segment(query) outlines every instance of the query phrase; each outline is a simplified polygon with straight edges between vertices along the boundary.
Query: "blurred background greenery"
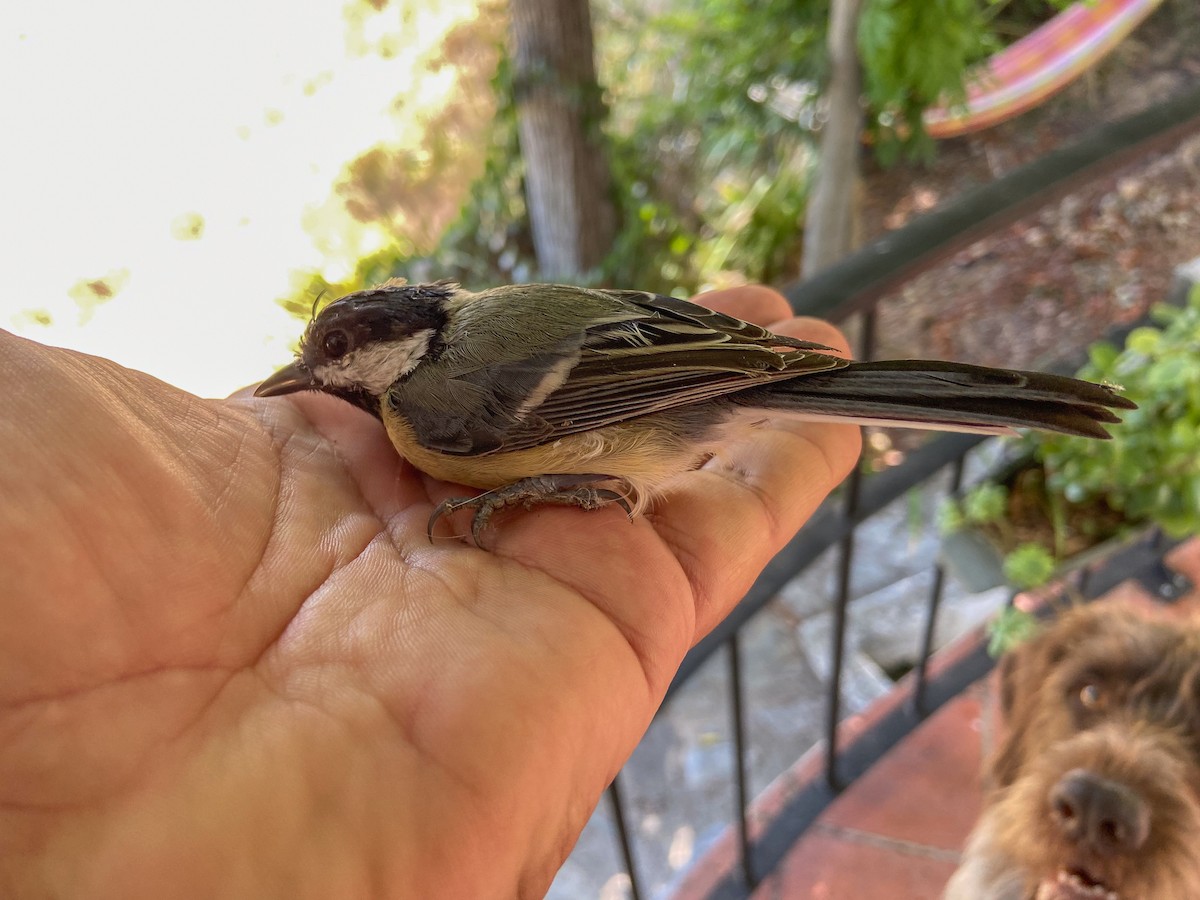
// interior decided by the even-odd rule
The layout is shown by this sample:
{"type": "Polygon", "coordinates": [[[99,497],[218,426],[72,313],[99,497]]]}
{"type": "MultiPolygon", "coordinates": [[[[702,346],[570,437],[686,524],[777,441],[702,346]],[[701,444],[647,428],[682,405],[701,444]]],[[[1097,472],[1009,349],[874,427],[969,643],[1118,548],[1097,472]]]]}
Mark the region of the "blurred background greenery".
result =
{"type": "MultiPolygon", "coordinates": [[[[329,200],[379,236],[379,249],[358,259],[353,271],[332,281],[320,270],[298,273],[287,308],[306,317],[317,295],[335,297],[394,275],[417,281],[448,277],[475,289],[502,282],[554,278],[639,288],[684,296],[699,290],[748,281],[777,283],[800,274],[800,249],[819,133],[830,110],[822,95],[828,71],[829,0],[769,0],[751,5],[733,0],[595,0],[590,4],[596,83],[577,88],[598,98],[581,117],[608,177],[609,190],[587,200],[612,212],[591,209],[584,221],[613,217],[616,223],[603,256],[574,271],[548,271],[539,262],[527,207],[528,159],[523,156],[517,118],[522,96],[506,27],[510,11],[533,0],[480,0],[477,16],[445,37],[439,62],[456,67],[454,103],[430,116],[419,148],[372,147],[347,165],[329,200]]],[[[920,112],[940,100],[961,98],[968,68],[1009,41],[1025,35],[1065,4],[1046,0],[865,0],[856,37],[863,70],[865,126],[876,164],[930,156],[935,148],[920,126],[920,112]]],[[[356,42],[357,52],[386,53],[415,36],[404,30],[405,14],[416,0],[352,0],[350,20],[357,29],[371,22],[379,38],[356,42]]],[[[417,114],[402,91],[394,103],[396,116],[417,114]]],[[[590,5],[564,0],[539,9],[590,5]]],[[[318,239],[332,244],[337,237],[317,230],[318,239]]]]}

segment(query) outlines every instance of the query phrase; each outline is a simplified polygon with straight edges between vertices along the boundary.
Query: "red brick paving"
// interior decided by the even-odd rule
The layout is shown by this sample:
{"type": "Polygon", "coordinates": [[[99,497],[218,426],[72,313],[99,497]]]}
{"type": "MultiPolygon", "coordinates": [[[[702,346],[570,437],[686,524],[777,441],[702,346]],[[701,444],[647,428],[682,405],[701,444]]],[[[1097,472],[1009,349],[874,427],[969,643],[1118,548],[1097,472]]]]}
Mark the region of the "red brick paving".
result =
{"type": "Polygon", "coordinates": [[[801,841],[771,878],[764,882],[752,895],[755,900],[791,900],[796,897],[817,900],[896,900],[907,897],[936,898],[955,867],[954,860],[930,856],[919,847],[891,846],[856,834],[828,833],[818,827],[801,841]]]}
{"type": "Polygon", "coordinates": [[[822,816],[822,823],[849,829],[856,829],[875,835],[956,852],[982,808],[980,777],[983,767],[981,692],[969,691],[942,707],[896,750],[887,755],[834,802],[822,816]]]}

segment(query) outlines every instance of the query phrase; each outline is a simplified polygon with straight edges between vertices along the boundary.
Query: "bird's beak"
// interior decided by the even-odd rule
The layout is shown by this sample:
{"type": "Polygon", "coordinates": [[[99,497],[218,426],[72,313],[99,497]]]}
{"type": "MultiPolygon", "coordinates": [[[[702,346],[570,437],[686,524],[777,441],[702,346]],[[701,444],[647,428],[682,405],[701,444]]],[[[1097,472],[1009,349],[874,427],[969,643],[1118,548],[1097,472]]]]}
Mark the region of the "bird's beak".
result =
{"type": "Polygon", "coordinates": [[[319,389],[319,385],[313,380],[311,373],[301,362],[295,362],[280,369],[270,376],[254,391],[254,395],[258,397],[278,396],[305,390],[319,389]]]}

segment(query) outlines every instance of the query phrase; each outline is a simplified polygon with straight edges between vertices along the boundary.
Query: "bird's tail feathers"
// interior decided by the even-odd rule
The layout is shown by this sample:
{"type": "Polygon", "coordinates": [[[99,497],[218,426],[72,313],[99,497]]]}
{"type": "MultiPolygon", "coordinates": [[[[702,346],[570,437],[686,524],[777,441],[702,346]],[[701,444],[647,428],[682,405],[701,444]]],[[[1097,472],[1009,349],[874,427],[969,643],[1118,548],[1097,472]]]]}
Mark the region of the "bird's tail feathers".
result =
{"type": "Polygon", "coordinates": [[[1113,388],[1058,375],[973,366],[959,363],[918,360],[890,360],[877,362],[851,363],[847,367],[776,382],[736,396],[740,403],[798,413],[811,420],[831,420],[982,433],[1009,433],[1015,428],[1033,428],[1104,439],[1110,436],[1103,426],[1121,421],[1112,410],[1137,408],[1113,388]]]}

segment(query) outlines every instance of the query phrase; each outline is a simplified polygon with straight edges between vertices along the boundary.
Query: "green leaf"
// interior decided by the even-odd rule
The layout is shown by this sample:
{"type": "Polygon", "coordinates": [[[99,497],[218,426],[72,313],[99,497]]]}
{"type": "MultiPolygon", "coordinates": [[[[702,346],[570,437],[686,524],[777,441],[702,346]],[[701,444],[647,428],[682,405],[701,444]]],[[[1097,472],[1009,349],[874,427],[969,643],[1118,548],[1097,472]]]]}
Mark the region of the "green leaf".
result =
{"type": "Polygon", "coordinates": [[[939,507],[937,514],[937,525],[939,533],[944,536],[959,532],[964,526],[966,521],[959,504],[952,501],[947,501],[939,507]]]}
{"type": "Polygon", "coordinates": [[[1133,330],[1129,335],[1126,342],[1127,347],[1137,353],[1148,355],[1152,354],[1158,345],[1161,334],[1159,329],[1148,326],[1143,326],[1133,330]]]}
{"type": "Polygon", "coordinates": [[[1088,350],[1090,362],[1096,371],[1098,377],[1102,379],[1104,373],[1109,370],[1119,356],[1119,352],[1115,346],[1108,342],[1096,342],[1088,350]]]}
{"type": "Polygon", "coordinates": [[[1056,566],[1056,561],[1048,549],[1037,543],[1028,542],[1020,545],[1005,557],[1003,565],[1005,576],[1012,584],[1020,589],[1029,589],[1037,587],[1048,581],[1053,574],[1056,566]]]}
{"type": "Polygon", "coordinates": [[[1033,614],[1013,606],[1007,606],[990,623],[988,629],[989,638],[988,653],[994,658],[1000,656],[1033,637],[1041,627],[1039,622],[1033,614]]]}
{"type": "Polygon", "coordinates": [[[1189,360],[1176,356],[1161,360],[1146,373],[1146,383],[1152,392],[1158,394],[1164,394],[1176,391],[1185,385],[1188,380],[1189,371],[1189,360]]]}
{"type": "Polygon", "coordinates": [[[962,500],[962,512],[965,520],[973,524],[985,524],[997,521],[1005,515],[1008,501],[1008,491],[1004,486],[989,482],[979,485],[971,490],[962,500]]]}

